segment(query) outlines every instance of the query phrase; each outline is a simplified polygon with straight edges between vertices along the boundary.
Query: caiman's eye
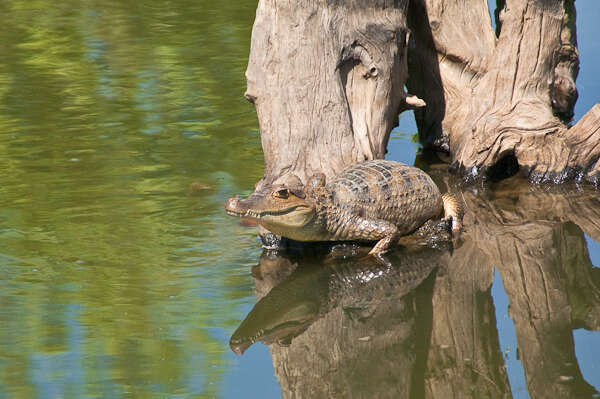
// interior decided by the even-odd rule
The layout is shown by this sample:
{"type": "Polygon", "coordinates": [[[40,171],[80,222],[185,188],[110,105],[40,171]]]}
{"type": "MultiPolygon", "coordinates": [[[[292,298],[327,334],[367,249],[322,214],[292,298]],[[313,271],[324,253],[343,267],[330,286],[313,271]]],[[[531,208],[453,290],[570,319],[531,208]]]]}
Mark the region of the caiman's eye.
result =
{"type": "Polygon", "coordinates": [[[289,198],[290,194],[290,193],[288,189],[281,189],[276,191],[275,191],[273,195],[278,198],[285,199],[289,198]]]}

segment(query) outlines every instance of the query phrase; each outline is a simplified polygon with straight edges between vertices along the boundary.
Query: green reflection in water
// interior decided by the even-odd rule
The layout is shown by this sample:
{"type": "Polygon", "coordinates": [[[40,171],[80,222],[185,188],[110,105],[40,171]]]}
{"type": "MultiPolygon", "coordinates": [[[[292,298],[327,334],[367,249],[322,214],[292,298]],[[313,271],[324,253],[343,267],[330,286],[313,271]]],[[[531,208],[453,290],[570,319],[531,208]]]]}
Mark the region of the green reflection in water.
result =
{"type": "Polygon", "coordinates": [[[1,1],[3,20],[0,31],[0,188],[0,396],[19,398],[46,397],[147,397],[152,394],[216,396],[230,356],[226,337],[241,317],[240,307],[252,292],[247,273],[259,254],[253,231],[245,230],[223,214],[222,205],[227,196],[250,189],[262,174],[262,156],[254,110],[243,98],[250,31],[257,2],[159,1],[141,3],[130,1],[1,1]]]}

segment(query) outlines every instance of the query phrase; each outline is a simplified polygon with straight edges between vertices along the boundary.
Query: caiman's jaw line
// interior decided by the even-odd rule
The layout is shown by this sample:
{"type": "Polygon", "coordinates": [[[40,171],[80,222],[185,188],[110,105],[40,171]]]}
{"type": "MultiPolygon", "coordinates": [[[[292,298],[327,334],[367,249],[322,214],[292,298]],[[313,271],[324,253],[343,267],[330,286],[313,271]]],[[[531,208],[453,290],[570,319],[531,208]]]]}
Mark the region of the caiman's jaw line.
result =
{"type": "Polygon", "coordinates": [[[252,217],[258,219],[261,217],[261,213],[250,210],[244,211],[226,210],[227,214],[231,216],[240,217],[252,217]]]}
{"type": "Polygon", "coordinates": [[[295,206],[295,207],[283,210],[277,211],[258,211],[250,209],[244,211],[240,211],[231,209],[226,209],[227,214],[231,216],[242,217],[247,217],[256,219],[260,219],[266,216],[277,216],[287,214],[292,212],[301,206],[295,206]]]}

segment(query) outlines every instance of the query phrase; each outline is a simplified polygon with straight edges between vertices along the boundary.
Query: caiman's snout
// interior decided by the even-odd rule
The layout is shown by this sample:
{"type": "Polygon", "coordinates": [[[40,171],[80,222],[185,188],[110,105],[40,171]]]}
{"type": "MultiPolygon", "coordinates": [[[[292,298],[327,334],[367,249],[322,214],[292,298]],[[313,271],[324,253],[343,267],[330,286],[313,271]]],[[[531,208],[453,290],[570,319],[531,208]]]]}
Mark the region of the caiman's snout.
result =
{"type": "Polygon", "coordinates": [[[225,209],[228,214],[234,216],[240,217],[261,218],[261,212],[253,209],[252,205],[256,203],[255,197],[261,197],[254,194],[249,197],[245,199],[241,199],[237,197],[233,197],[228,199],[225,205],[225,209]]]}
{"type": "Polygon", "coordinates": [[[260,220],[263,225],[273,233],[282,235],[283,231],[276,226],[285,226],[286,232],[291,228],[296,229],[305,225],[314,217],[314,207],[302,197],[306,196],[298,190],[288,188],[281,186],[274,186],[258,192],[253,193],[245,199],[235,197],[228,199],[225,205],[225,209],[229,215],[245,218],[260,220]]]}
{"type": "Polygon", "coordinates": [[[233,214],[236,216],[240,214],[239,207],[240,199],[236,197],[233,197],[228,199],[225,205],[225,209],[229,214],[233,214]]]}

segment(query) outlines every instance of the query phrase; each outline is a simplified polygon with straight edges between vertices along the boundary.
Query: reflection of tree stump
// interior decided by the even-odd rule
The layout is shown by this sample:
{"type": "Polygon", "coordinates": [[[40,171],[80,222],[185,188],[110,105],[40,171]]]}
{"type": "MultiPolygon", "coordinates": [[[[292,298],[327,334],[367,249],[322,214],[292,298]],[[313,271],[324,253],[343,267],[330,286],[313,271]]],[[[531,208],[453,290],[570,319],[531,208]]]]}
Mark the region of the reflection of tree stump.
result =
{"type": "Polygon", "coordinates": [[[570,224],[563,224],[555,227],[540,225],[536,227],[527,224],[515,231],[498,235],[498,241],[504,241],[504,245],[498,247],[499,257],[503,261],[497,265],[510,301],[510,314],[515,323],[521,361],[525,370],[528,390],[532,398],[557,398],[590,397],[594,391],[582,378],[575,359],[571,319],[571,309],[568,298],[567,280],[563,267],[576,261],[580,266],[585,252],[581,252],[583,238],[580,230],[570,224]],[[567,385],[564,380],[572,379],[567,385]]]}
{"type": "Polygon", "coordinates": [[[500,351],[492,298],[490,292],[493,275],[491,260],[480,248],[480,242],[469,240],[470,236],[461,248],[455,251],[449,263],[446,274],[442,274],[436,279],[433,300],[433,318],[432,333],[425,384],[426,397],[435,398],[499,398],[510,397],[510,390],[502,356],[500,351]]]}
{"type": "MultiPolygon", "coordinates": [[[[547,192],[541,189],[533,191],[529,186],[517,184],[513,181],[504,183],[494,191],[492,200],[483,200],[469,193],[463,194],[468,214],[465,241],[480,248],[480,254],[470,256],[471,265],[479,270],[480,265],[487,267],[490,274],[493,266],[498,267],[510,304],[510,314],[515,323],[520,356],[525,372],[529,392],[532,398],[563,397],[588,397],[595,391],[582,378],[575,359],[572,335],[572,319],[577,312],[572,298],[581,298],[586,305],[580,307],[581,318],[587,320],[588,325],[593,325],[598,313],[584,311],[600,307],[598,284],[593,281],[581,282],[578,287],[569,286],[570,276],[589,276],[592,268],[581,229],[567,221],[575,219],[582,223],[581,228],[591,231],[597,231],[593,216],[600,211],[596,192],[577,191],[567,194],[547,192]]],[[[450,264],[458,258],[461,263],[464,259],[457,251],[450,264]]],[[[444,306],[441,312],[448,313],[444,306]]]]}
{"type": "Polygon", "coordinates": [[[435,250],[426,250],[415,253],[403,253],[401,257],[393,257],[394,266],[384,266],[371,258],[318,265],[300,265],[295,273],[270,291],[255,307],[243,324],[251,317],[262,319],[256,312],[267,299],[277,306],[268,307],[282,313],[287,309],[296,317],[300,310],[314,309],[315,317],[311,325],[287,346],[269,345],[276,374],[281,385],[284,398],[325,398],[344,397],[367,398],[408,398],[415,387],[415,372],[417,361],[416,342],[423,332],[419,315],[428,313],[419,310],[429,302],[431,286],[426,285],[414,291],[438,264],[444,264],[449,254],[435,250]],[[278,301],[272,296],[280,296],[278,301]]]}
{"type": "Polygon", "coordinates": [[[350,319],[341,307],[337,308],[316,323],[289,347],[269,346],[276,374],[281,385],[283,398],[329,398],[344,397],[367,398],[409,398],[412,372],[416,361],[416,354],[411,346],[417,335],[414,308],[414,296],[409,296],[404,298],[382,304],[368,322],[350,319]]]}

